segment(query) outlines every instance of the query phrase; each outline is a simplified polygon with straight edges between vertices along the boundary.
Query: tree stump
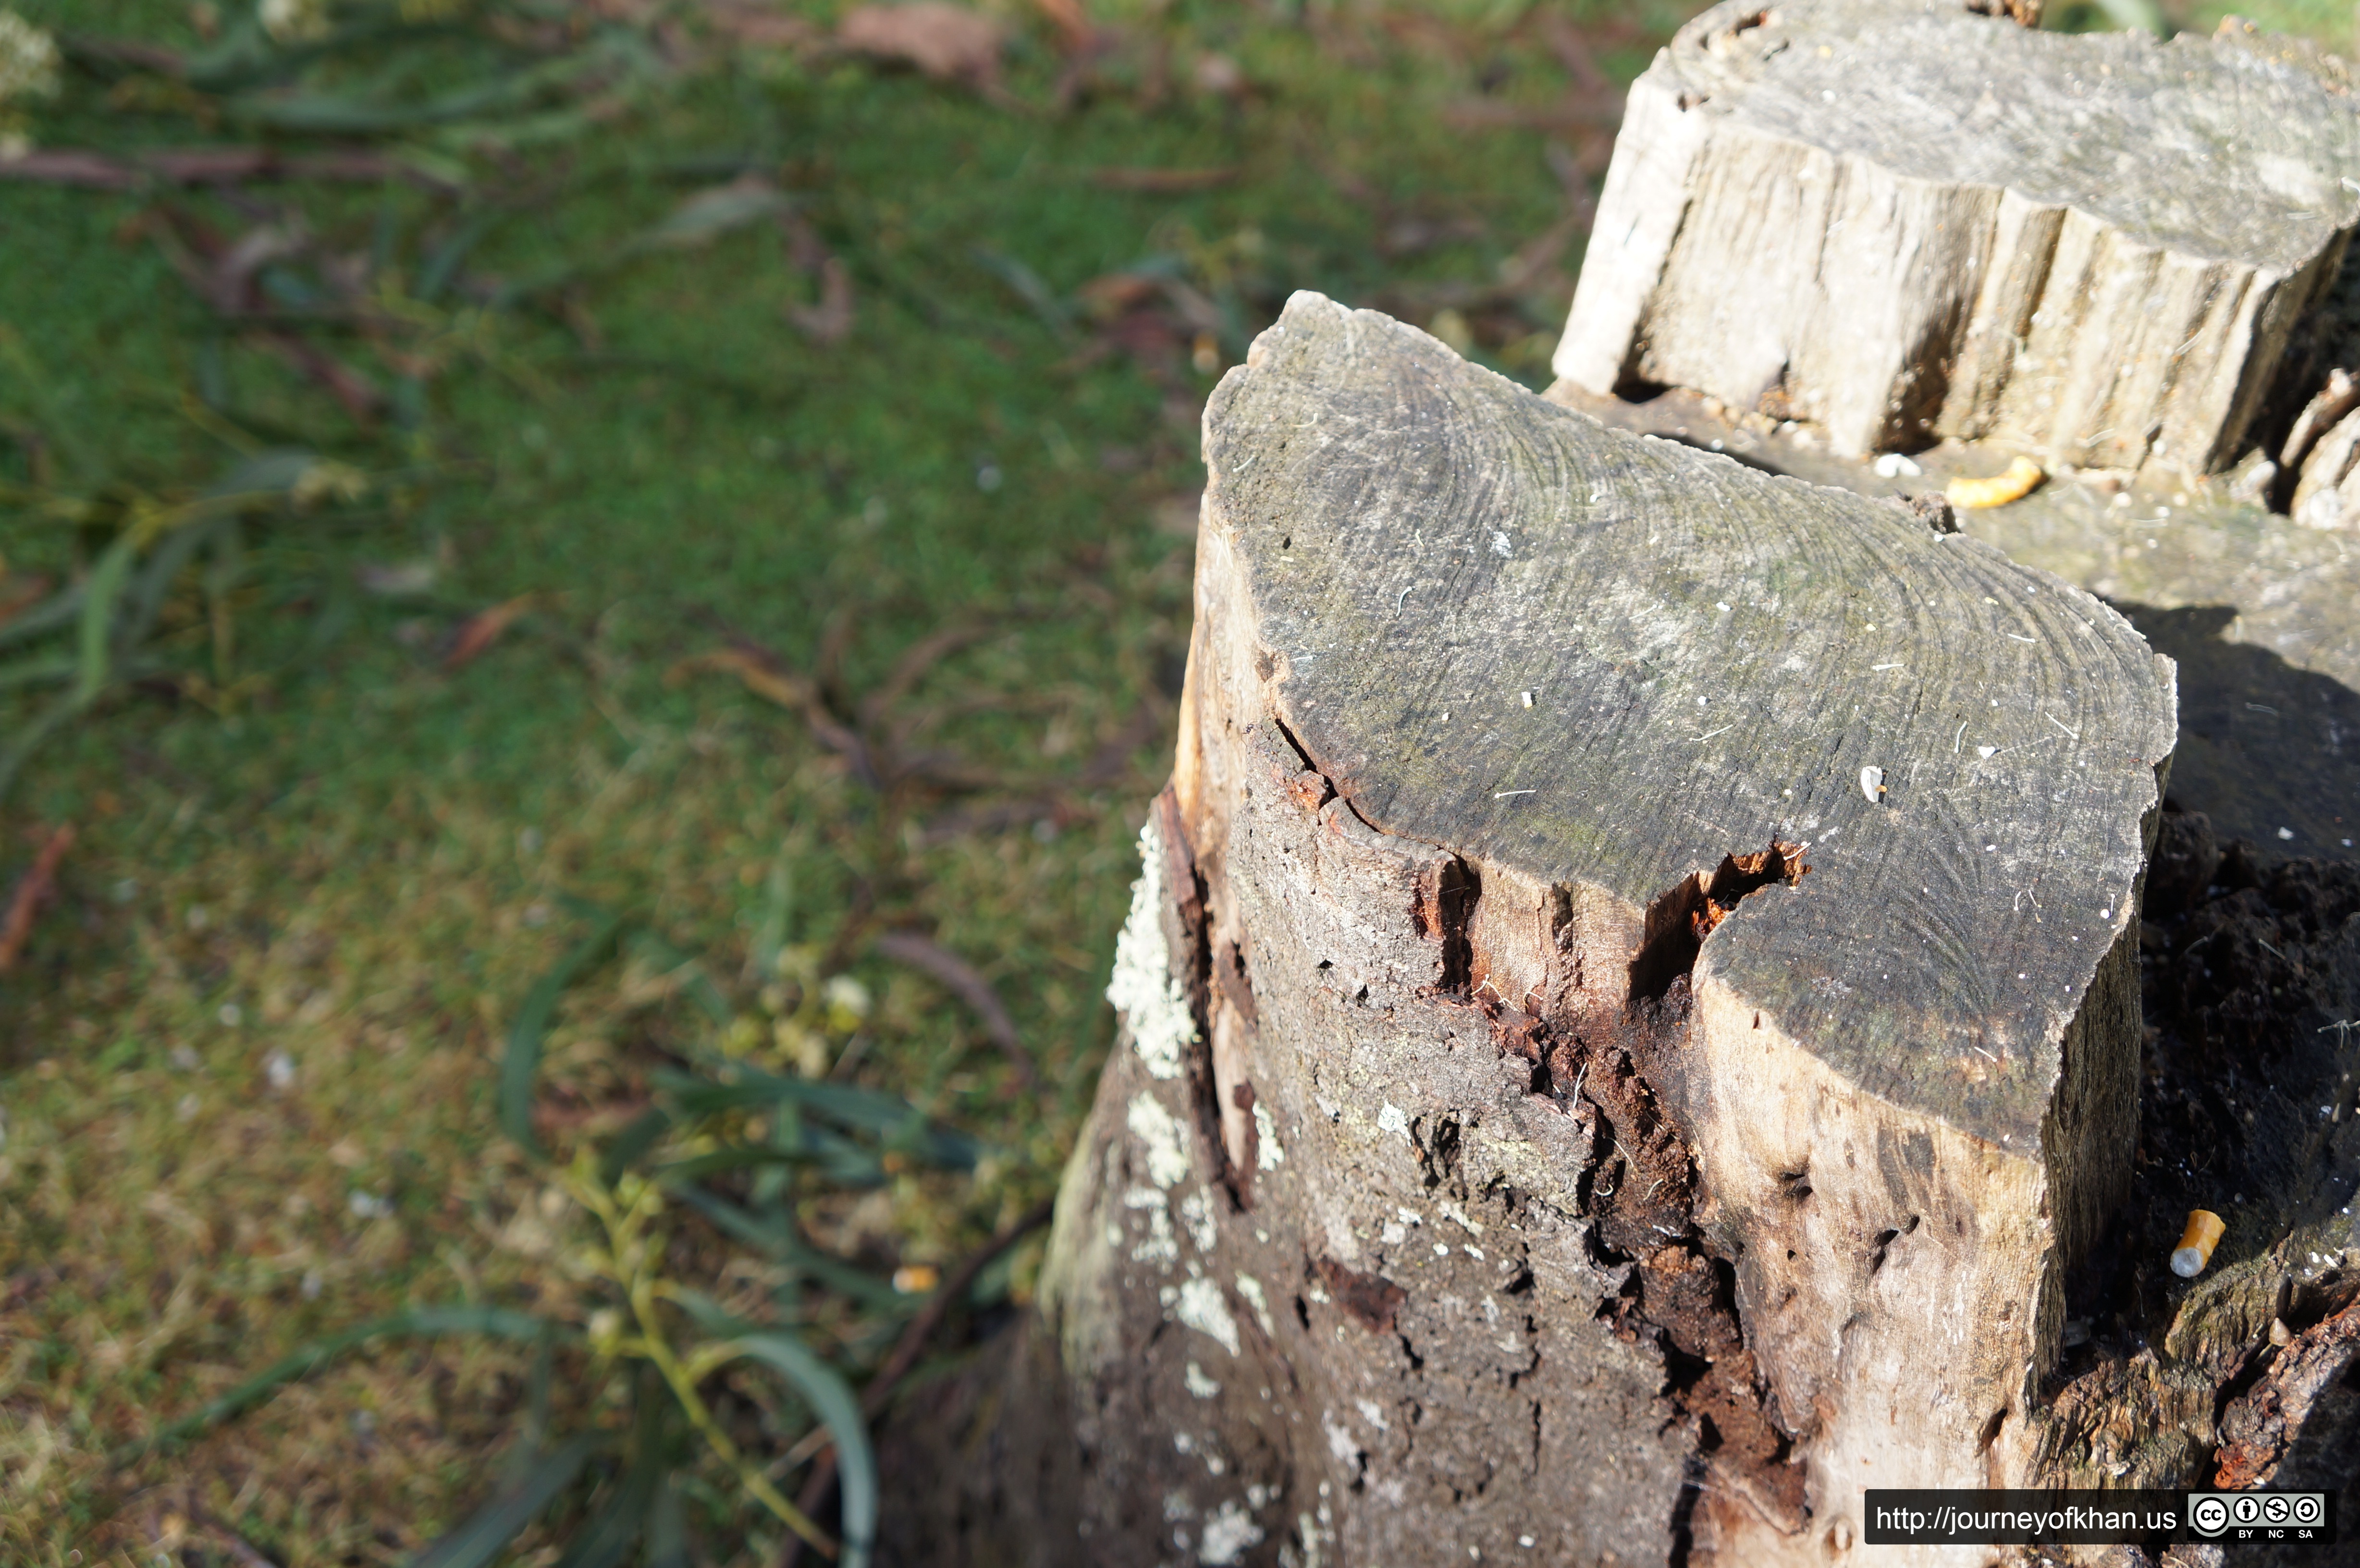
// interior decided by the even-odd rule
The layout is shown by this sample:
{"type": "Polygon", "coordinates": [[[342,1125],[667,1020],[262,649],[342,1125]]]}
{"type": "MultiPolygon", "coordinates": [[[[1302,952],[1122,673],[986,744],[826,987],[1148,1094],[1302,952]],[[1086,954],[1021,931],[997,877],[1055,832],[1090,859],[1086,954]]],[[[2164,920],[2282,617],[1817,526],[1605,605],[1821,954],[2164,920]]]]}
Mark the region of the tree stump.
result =
{"type": "MultiPolygon", "coordinates": [[[[1841,453],[1907,450],[1938,438],[1990,439],[2078,466],[2133,470],[2157,458],[2196,474],[2228,466],[2259,419],[2284,432],[2328,368],[2288,348],[2334,283],[2360,209],[2360,137],[2348,66],[2305,45],[2232,26],[2210,41],[2035,32],[1946,0],[1787,0],[1768,10],[1753,0],[1727,0],[1688,24],[1633,87],[1556,368],[1560,376],[1601,395],[1646,383],[1695,387],[1739,408],[1820,423],[1841,453]]],[[[2312,513],[2340,519],[2336,471],[2312,513]]]]}
{"type": "Polygon", "coordinates": [[[2136,1126],[2138,885],[2174,735],[2172,669],[2103,604],[1910,511],[1605,428],[1468,364],[1413,328],[1299,294],[1209,404],[1196,618],[1174,781],[1142,835],[1145,866],[1110,988],[1125,1028],[1065,1182],[1039,1305],[1072,1423],[1073,1539],[1091,1563],[1828,1562],[1858,1541],[1863,1486],[2026,1484],[2037,1461],[2039,1378],[2059,1354],[2068,1282],[2126,1187],[2136,1126]]]}

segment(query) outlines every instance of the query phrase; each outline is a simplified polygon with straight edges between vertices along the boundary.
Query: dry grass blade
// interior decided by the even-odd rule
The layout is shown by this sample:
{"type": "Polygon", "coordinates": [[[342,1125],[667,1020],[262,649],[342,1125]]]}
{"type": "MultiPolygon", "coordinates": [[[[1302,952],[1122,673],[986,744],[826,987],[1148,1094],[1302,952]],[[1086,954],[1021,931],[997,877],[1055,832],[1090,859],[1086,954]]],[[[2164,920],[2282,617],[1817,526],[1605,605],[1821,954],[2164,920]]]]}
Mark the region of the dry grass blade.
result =
{"type": "Polygon", "coordinates": [[[537,595],[527,593],[481,611],[462,623],[441,665],[445,671],[457,670],[487,650],[508,629],[531,607],[537,595]]]}
{"type": "Polygon", "coordinates": [[[975,1011],[1011,1067],[1023,1088],[1029,1091],[1038,1088],[1037,1073],[1023,1049],[1015,1024],[989,980],[960,957],[923,934],[911,931],[888,931],[878,937],[876,945],[881,953],[933,977],[975,1011]]]}
{"type": "Polygon", "coordinates": [[[57,867],[76,836],[73,824],[61,824],[49,834],[12,896],[5,918],[0,920],[0,976],[12,973],[19,960],[40,908],[53,897],[57,867]]]}

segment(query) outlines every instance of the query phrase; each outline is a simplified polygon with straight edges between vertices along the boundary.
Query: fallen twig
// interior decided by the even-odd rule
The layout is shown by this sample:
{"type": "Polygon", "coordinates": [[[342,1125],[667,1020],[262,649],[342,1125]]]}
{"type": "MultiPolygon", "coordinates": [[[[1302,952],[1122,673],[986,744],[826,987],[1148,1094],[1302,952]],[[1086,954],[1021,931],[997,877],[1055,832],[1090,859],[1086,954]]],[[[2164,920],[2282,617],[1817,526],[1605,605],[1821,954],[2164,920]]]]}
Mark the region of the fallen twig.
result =
{"type": "Polygon", "coordinates": [[[923,972],[945,986],[976,1012],[1027,1091],[1038,1088],[1038,1078],[1011,1018],[990,983],[962,958],[919,932],[901,930],[883,931],[876,940],[877,948],[888,957],[923,972]]]}
{"type": "Polygon", "coordinates": [[[76,835],[72,823],[62,824],[51,833],[14,892],[5,920],[0,920],[0,976],[11,973],[18,962],[39,909],[53,897],[56,869],[76,835]]]}

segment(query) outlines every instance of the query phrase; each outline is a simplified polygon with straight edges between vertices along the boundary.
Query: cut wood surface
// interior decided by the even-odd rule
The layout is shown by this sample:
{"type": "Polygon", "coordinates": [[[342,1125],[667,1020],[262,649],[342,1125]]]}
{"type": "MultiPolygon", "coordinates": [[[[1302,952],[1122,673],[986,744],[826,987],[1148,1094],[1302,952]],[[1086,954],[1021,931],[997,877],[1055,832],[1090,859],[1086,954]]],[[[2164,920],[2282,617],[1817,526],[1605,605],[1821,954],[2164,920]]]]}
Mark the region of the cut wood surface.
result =
{"type": "Polygon", "coordinates": [[[1616,431],[1541,400],[1387,318],[1299,294],[1208,408],[1196,622],[1175,782],[1143,837],[1148,860],[1111,989],[1127,1029],[1066,1180],[1041,1296],[1079,1443],[1076,1525],[1092,1560],[1320,1561],[1825,1562],[1855,1550],[1863,1486],[2015,1484],[2033,1474],[2038,1379],[2059,1353],[2066,1277],[2125,1187],[2136,1127],[2136,890],[2173,735],[2171,669],[2103,604],[1897,507],[1616,431]]]}
{"type": "Polygon", "coordinates": [[[2231,463],[2257,417],[2291,396],[2290,418],[2314,388],[2277,385],[2292,333],[2331,289],[2360,207],[2360,131],[2348,66],[2308,45],[2231,26],[2211,39],[2042,33],[1941,0],[1727,0],[1687,25],[1633,88],[1556,370],[1596,394],[1644,383],[1693,387],[1747,408],[1818,421],[1847,453],[1915,445],[1939,435],[2001,440],[2081,466],[2136,469],[2154,458],[2199,473],[2231,463]]]}
{"type": "MultiPolygon", "coordinates": [[[[2112,475],[2057,475],[2021,500],[2001,507],[1956,513],[1958,527],[2023,563],[2053,572],[2120,608],[2178,668],[2181,728],[2169,788],[2188,810],[2208,813],[2223,842],[2240,836],[2278,854],[2349,857],[2360,837],[2360,554],[2348,536],[2297,527],[2242,494],[2242,474],[2197,479],[2153,470],[2128,483],[2112,475]]],[[[1973,443],[1944,442],[1882,473],[1869,462],[1836,455],[1807,427],[1783,428],[1694,393],[1668,391],[1640,403],[1600,397],[1561,381],[1547,396],[1617,428],[1726,453],[1740,463],[1880,498],[1940,494],[1950,478],[2000,473],[2012,454],[1973,443]]]]}

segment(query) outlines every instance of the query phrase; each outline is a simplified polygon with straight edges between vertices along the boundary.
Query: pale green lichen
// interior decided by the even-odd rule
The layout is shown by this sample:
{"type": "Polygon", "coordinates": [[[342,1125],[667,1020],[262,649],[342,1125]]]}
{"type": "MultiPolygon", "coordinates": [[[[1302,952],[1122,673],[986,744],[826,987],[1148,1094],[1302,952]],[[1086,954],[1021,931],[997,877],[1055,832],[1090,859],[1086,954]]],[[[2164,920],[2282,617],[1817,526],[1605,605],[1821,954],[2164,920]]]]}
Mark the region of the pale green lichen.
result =
{"type": "Polygon", "coordinates": [[[1146,1174],[1159,1188],[1169,1189],[1186,1177],[1190,1168],[1185,1148],[1185,1130],[1179,1121],[1151,1093],[1143,1092],[1131,1100],[1125,1117],[1128,1130],[1138,1139],[1143,1151],[1146,1174]]]}
{"type": "Polygon", "coordinates": [[[1106,996],[1129,1024],[1135,1050],[1152,1076],[1163,1080],[1177,1079],[1183,1069],[1185,1050],[1200,1038],[1182,989],[1174,978],[1160,917],[1166,895],[1163,877],[1163,844],[1153,817],[1139,834],[1142,873],[1133,884],[1131,910],[1120,932],[1106,996]]]}
{"type": "Polygon", "coordinates": [[[1238,1562],[1247,1549],[1262,1541],[1265,1534],[1239,1501],[1230,1498],[1204,1523],[1197,1561],[1207,1568],[1225,1568],[1238,1562]]]}
{"type": "Polygon", "coordinates": [[[1239,1293],[1252,1312],[1257,1322],[1266,1335],[1275,1335],[1275,1329],[1263,1287],[1255,1277],[1240,1272],[1236,1277],[1236,1285],[1239,1293]]]}
{"type": "Polygon", "coordinates": [[[1172,1302],[1173,1316],[1182,1324],[1195,1329],[1219,1343],[1233,1357],[1240,1353],[1240,1333],[1218,1283],[1198,1276],[1181,1283],[1172,1302]]]}
{"type": "Polygon", "coordinates": [[[1264,1171],[1274,1171],[1284,1163],[1284,1152],[1278,1138],[1275,1120],[1265,1105],[1258,1102],[1251,1107],[1256,1132],[1256,1161],[1258,1169],[1264,1171]]]}

